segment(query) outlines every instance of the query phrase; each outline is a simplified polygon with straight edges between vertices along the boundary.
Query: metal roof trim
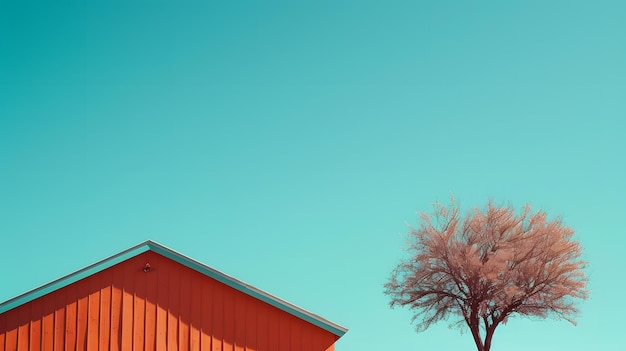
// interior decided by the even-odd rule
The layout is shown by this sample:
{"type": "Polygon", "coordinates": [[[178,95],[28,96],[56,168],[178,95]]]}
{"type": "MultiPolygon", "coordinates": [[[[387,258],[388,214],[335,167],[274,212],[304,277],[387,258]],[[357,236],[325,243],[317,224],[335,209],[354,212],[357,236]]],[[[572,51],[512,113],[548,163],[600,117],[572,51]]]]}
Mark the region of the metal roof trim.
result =
{"type": "Polygon", "coordinates": [[[213,268],[153,241],[149,240],[107,258],[36,288],[0,303],[0,314],[24,304],[90,276],[145,252],[152,251],[175,261],[202,274],[225,284],[237,290],[260,300],[330,332],[339,337],[344,335],[348,329],[266,292],[213,268]]]}
{"type": "Polygon", "coordinates": [[[0,314],[29,302],[47,294],[62,288],[101,271],[124,261],[137,255],[150,250],[149,242],[145,242],[128,249],[83,268],[19,295],[10,299],[0,303],[0,314]]]}

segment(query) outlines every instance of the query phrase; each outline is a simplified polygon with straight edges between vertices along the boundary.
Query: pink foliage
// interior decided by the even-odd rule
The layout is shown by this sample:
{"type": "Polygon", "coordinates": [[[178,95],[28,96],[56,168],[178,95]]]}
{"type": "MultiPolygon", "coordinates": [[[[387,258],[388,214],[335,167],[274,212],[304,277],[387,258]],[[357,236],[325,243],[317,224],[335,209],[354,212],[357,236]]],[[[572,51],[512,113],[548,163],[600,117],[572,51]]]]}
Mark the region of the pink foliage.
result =
{"type": "Polygon", "coordinates": [[[489,201],[485,210],[473,209],[462,219],[459,213],[459,208],[453,200],[449,208],[436,203],[433,215],[420,214],[421,221],[419,229],[411,229],[409,236],[409,248],[412,253],[411,257],[397,266],[385,288],[385,293],[391,297],[391,306],[407,306],[415,311],[418,332],[451,315],[460,317],[456,324],[466,324],[469,328],[479,351],[489,351],[494,331],[499,324],[504,324],[512,315],[563,318],[575,324],[574,318],[578,311],[574,303],[576,299],[587,299],[588,293],[585,288],[587,280],[583,271],[586,265],[581,259],[582,247],[573,238],[574,231],[562,223],[560,219],[548,220],[546,213],[539,211],[534,213],[528,205],[517,213],[512,207],[498,207],[489,201]]]}

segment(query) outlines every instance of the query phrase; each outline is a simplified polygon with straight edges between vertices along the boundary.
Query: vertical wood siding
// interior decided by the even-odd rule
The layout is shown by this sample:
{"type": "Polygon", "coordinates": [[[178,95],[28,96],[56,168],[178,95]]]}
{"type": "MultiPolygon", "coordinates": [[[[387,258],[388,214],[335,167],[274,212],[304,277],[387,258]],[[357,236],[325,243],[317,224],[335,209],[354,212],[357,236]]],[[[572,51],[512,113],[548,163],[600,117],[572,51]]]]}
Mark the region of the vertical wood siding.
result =
{"type": "Polygon", "coordinates": [[[146,252],[77,282],[8,311],[0,315],[0,350],[123,350],[286,351],[333,351],[337,336],[325,330],[153,252],[146,252]],[[143,268],[148,261],[152,267],[150,272],[144,273],[143,268]]]}

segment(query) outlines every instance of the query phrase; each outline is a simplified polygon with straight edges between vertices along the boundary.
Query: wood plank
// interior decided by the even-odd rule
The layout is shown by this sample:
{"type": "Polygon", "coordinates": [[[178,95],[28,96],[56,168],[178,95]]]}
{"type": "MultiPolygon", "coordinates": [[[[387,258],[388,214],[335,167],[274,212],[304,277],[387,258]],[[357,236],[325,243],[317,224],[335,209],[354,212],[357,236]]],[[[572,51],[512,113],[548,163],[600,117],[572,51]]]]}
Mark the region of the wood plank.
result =
{"type": "Polygon", "coordinates": [[[67,292],[66,298],[68,302],[65,314],[65,331],[66,329],[65,338],[65,351],[76,351],[76,329],[77,317],[78,295],[78,287],[76,283],[66,286],[67,292]]]}
{"type": "Polygon", "coordinates": [[[167,347],[168,324],[169,294],[169,271],[167,267],[167,261],[163,258],[159,256],[155,264],[154,273],[156,276],[157,283],[156,314],[156,350],[165,350],[167,347]]]}
{"type": "Polygon", "coordinates": [[[205,277],[196,272],[190,272],[190,290],[189,305],[191,310],[190,313],[190,351],[201,351],[200,347],[201,341],[200,332],[202,321],[202,284],[205,277]]]}
{"type": "Polygon", "coordinates": [[[249,296],[245,296],[245,351],[258,351],[257,342],[257,310],[258,302],[253,298],[249,296]]]}
{"type": "Polygon", "coordinates": [[[54,347],[54,333],[55,335],[54,324],[55,319],[54,316],[54,295],[48,295],[42,297],[43,312],[42,325],[42,333],[41,350],[48,351],[52,351],[54,347]]]}
{"type": "Polygon", "coordinates": [[[102,285],[100,289],[100,311],[99,318],[100,316],[99,325],[99,350],[110,350],[110,335],[111,315],[112,283],[113,285],[112,276],[112,269],[106,269],[100,273],[101,275],[102,285]]]}
{"type": "Polygon", "coordinates": [[[234,306],[234,298],[233,294],[235,293],[234,289],[227,287],[224,288],[223,303],[224,310],[223,317],[223,351],[234,351],[234,326],[235,320],[234,315],[235,311],[234,306]]]}
{"type": "Polygon", "coordinates": [[[310,332],[310,324],[306,322],[303,322],[303,326],[301,332],[301,351],[313,351],[312,346],[312,336],[310,332]]]}
{"type": "Polygon", "coordinates": [[[5,348],[5,344],[7,329],[7,325],[6,316],[7,312],[3,313],[5,314],[0,314],[0,344],[1,350],[6,350],[5,348]]]}
{"type": "Polygon", "coordinates": [[[268,350],[274,351],[278,351],[280,346],[279,340],[280,340],[279,318],[278,311],[275,307],[269,306],[267,310],[268,328],[268,350]]]}
{"type": "Polygon", "coordinates": [[[76,334],[76,344],[77,350],[86,350],[87,336],[88,315],[89,305],[89,284],[88,279],[84,279],[77,282],[78,288],[78,304],[77,311],[76,334]]]}
{"type": "Polygon", "coordinates": [[[6,317],[5,321],[6,325],[6,331],[4,344],[5,350],[16,350],[17,346],[19,319],[19,309],[15,308],[6,312],[2,317],[6,317]]]}
{"type": "Polygon", "coordinates": [[[269,351],[269,344],[268,340],[269,332],[269,326],[268,313],[269,305],[263,302],[259,301],[255,301],[256,309],[256,323],[257,351],[269,351]]]}
{"type": "Polygon", "coordinates": [[[246,337],[246,329],[247,325],[246,316],[246,295],[245,295],[238,291],[233,291],[234,305],[234,337],[233,342],[235,351],[244,351],[247,342],[246,337]]]}
{"type": "Polygon", "coordinates": [[[139,269],[131,264],[125,265],[123,270],[124,282],[122,293],[121,330],[121,351],[131,351],[133,347],[132,339],[133,337],[133,323],[134,301],[134,279],[135,271],[139,269]]]}
{"type": "Polygon", "coordinates": [[[110,342],[109,346],[111,351],[118,351],[121,349],[122,337],[122,313],[124,273],[121,267],[115,267],[111,273],[112,277],[111,298],[110,327],[109,326],[110,334],[110,342]]]}
{"type": "Polygon", "coordinates": [[[313,336],[312,341],[312,347],[314,351],[322,351],[326,350],[327,346],[325,343],[324,336],[324,332],[322,329],[318,328],[313,328],[315,329],[310,329],[310,334],[313,336]]]}
{"type": "Polygon", "coordinates": [[[5,350],[16,350],[17,348],[17,334],[18,330],[16,329],[12,329],[6,333],[5,344],[5,350]]]}
{"type": "Polygon", "coordinates": [[[10,321],[16,321],[15,315],[11,312],[15,310],[9,310],[4,313],[0,315],[0,350],[10,350],[5,346],[8,343],[9,335],[13,329],[14,331],[17,325],[17,322],[11,323],[10,321]]]}
{"type": "Polygon", "coordinates": [[[17,341],[17,351],[25,351],[29,350],[29,346],[30,318],[30,304],[25,304],[27,305],[22,305],[16,308],[19,310],[19,321],[17,341]]]}
{"type": "Polygon", "coordinates": [[[5,350],[17,350],[17,331],[19,316],[19,312],[17,308],[13,308],[15,309],[10,310],[5,313],[6,319],[6,331],[4,339],[4,344],[5,350]]]}
{"type": "Polygon", "coordinates": [[[42,297],[38,300],[41,300],[41,310],[39,314],[41,317],[41,344],[38,350],[52,351],[54,344],[54,312],[55,302],[54,293],[51,293],[42,297]]]}
{"type": "Polygon", "coordinates": [[[289,350],[303,350],[302,343],[302,337],[303,327],[302,323],[304,323],[302,320],[296,317],[290,315],[288,316],[289,320],[289,350]]]}
{"type": "Polygon", "coordinates": [[[290,322],[289,317],[284,311],[279,311],[279,350],[284,351],[289,351],[290,343],[290,322]]]}
{"type": "Polygon", "coordinates": [[[34,351],[41,351],[41,343],[42,321],[41,322],[43,308],[42,305],[42,298],[38,298],[30,302],[31,308],[30,315],[29,346],[29,350],[34,351]]]}
{"type": "Polygon", "coordinates": [[[211,343],[213,332],[211,327],[212,321],[213,306],[212,305],[213,301],[212,290],[212,281],[203,279],[201,286],[201,299],[200,297],[201,305],[201,339],[200,341],[202,350],[208,350],[210,351],[212,347],[211,343]]]}
{"type": "Polygon", "coordinates": [[[180,266],[179,266],[179,312],[179,333],[178,331],[179,346],[178,350],[183,351],[188,351],[190,344],[189,338],[190,328],[189,324],[191,311],[191,303],[190,299],[191,295],[190,287],[191,279],[188,268],[180,266]]]}
{"type": "MultiPolygon", "coordinates": [[[[147,274],[150,274],[145,272],[144,273],[143,269],[134,271],[134,281],[135,287],[134,292],[133,333],[133,350],[144,350],[145,318],[145,295],[147,274]]],[[[139,263],[141,267],[145,267],[145,259],[137,263],[139,263]]]]}
{"type": "Polygon", "coordinates": [[[212,339],[211,343],[212,347],[212,351],[222,351],[223,341],[223,317],[224,313],[223,300],[223,293],[224,285],[220,283],[215,283],[212,288],[213,288],[213,300],[212,304],[213,308],[212,319],[212,339]]]}
{"type": "Polygon", "coordinates": [[[145,260],[151,264],[151,268],[150,272],[146,273],[146,288],[145,311],[145,324],[144,333],[145,350],[156,350],[156,324],[157,312],[156,308],[157,292],[157,274],[159,265],[155,266],[156,263],[152,257],[152,255],[147,255],[145,260]]]}
{"type": "Polygon", "coordinates": [[[171,269],[169,277],[169,299],[168,322],[167,331],[168,329],[167,349],[171,351],[176,351],[179,349],[178,338],[178,326],[180,310],[179,291],[180,273],[175,265],[171,265],[170,268],[171,269]]]}
{"type": "Polygon", "coordinates": [[[100,319],[100,310],[101,306],[100,295],[100,275],[96,275],[88,278],[89,284],[88,306],[87,333],[87,342],[86,340],[87,350],[98,350],[99,343],[100,319]]]}
{"type": "Polygon", "coordinates": [[[58,306],[54,312],[54,351],[62,351],[64,350],[66,334],[65,325],[66,298],[66,289],[63,289],[58,292],[59,293],[54,295],[54,303],[58,306]]]}
{"type": "Polygon", "coordinates": [[[0,314],[0,345],[2,348],[2,350],[6,350],[4,347],[4,341],[6,338],[6,334],[7,330],[6,325],[6,318],[5,314],[7,313],[2,313],[4,314],[0,314]]]}
{"type": "Polygon", "coordinates": [[[319,328],[309,323],[305,322],[303,322],[302,335],[302,351],[316,351],[313,347],[314,341],[314,336],[312,331],[319,329],[319,328]]]}

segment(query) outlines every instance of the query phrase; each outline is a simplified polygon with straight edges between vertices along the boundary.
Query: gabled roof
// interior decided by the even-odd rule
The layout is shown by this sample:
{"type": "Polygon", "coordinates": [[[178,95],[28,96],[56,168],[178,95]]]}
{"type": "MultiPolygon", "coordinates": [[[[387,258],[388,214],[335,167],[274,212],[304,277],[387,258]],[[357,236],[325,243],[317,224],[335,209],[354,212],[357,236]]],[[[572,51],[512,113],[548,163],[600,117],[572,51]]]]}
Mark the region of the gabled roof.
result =
{"type": "Polygon", "coordinates": [[[149,240],[68,275],[8,300],[0,303],[0,314],[17,307],[97,273],[145,252],[150,251],[157,253],[209,277],[293,315],[315,325],[340,337],[347,332],[347,328],[341,326],[257,288],[192,259],[153,241],[149,240]]]}

